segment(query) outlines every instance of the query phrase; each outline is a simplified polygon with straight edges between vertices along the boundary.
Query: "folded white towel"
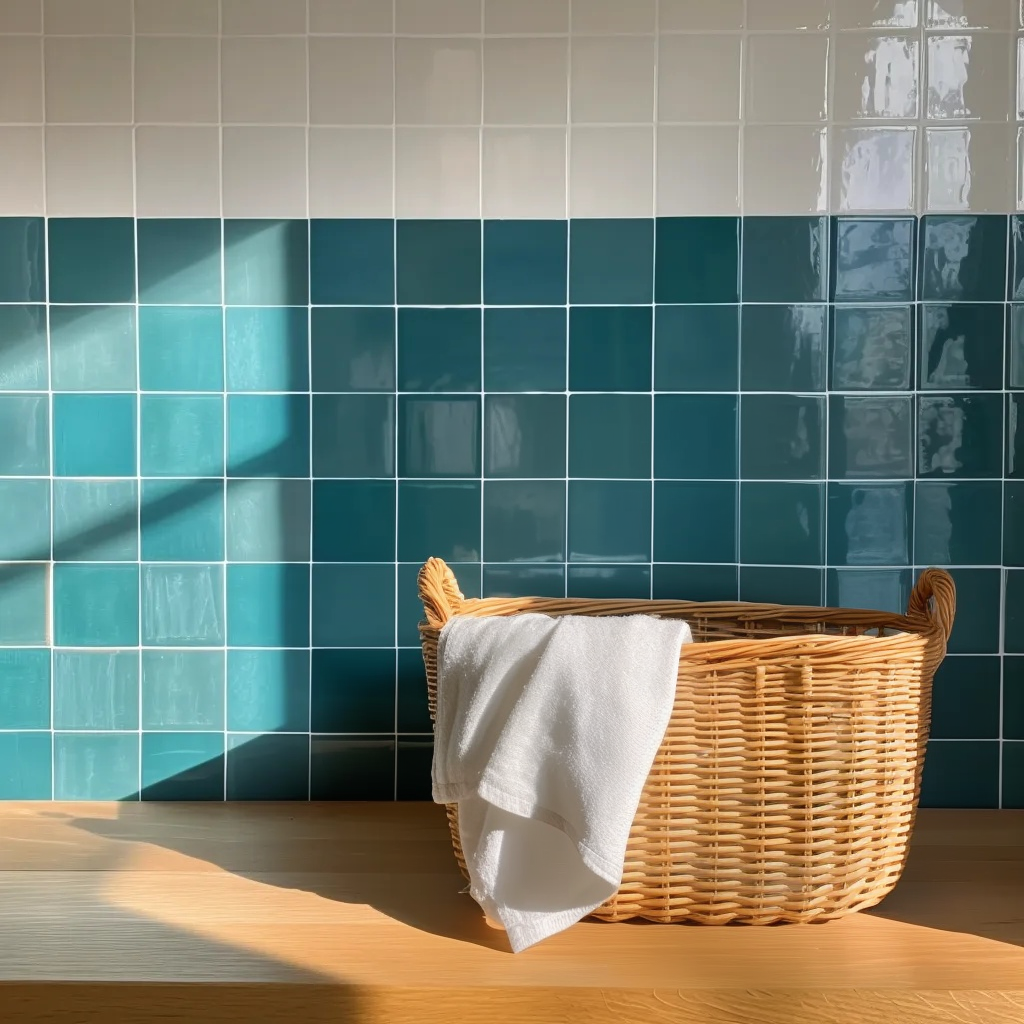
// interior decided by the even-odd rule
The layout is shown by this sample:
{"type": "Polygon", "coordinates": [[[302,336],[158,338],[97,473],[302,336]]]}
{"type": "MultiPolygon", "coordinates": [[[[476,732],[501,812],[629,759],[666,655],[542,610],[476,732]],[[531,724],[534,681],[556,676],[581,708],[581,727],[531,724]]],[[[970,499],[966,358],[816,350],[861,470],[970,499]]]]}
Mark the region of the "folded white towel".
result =
{"type": "Polygon", "coordinates": [[[580,920],[610,898],[620,886],[628,836],[640,796],[670,718],[675,694],[680,645],[692,639],[687,623],[648,616],[556,618],[529,613],[510,617],[453,617],[441,633],[438,660],[438,697],[433,768],[433,798],[438,803],[458,803],[461,842],[471,880],[470,891],[489,917],[505,928],[516,953],[580,920]]]}

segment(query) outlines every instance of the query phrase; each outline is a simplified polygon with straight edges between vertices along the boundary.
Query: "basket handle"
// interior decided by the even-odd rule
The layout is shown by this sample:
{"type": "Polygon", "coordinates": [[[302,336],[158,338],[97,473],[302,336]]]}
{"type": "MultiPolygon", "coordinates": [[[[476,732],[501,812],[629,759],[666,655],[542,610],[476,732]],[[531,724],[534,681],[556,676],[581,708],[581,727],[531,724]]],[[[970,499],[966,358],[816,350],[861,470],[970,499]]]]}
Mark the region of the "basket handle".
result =
{"type": "Polygon", "coordinates": [[[956,593],[954,581],[947,571],[930,567],[921,573],[911,595],[908,607],[908,617],[929,619],[938,623],[947,642],[953,626],[956,606],[956,593]]]}
{"type": "Polygon", "coordinates": [[[420,570],[418,576],[418,588],[420,598],[423,604],[428,625],[435,628],[440,628],[453,616],[460,612],[464,599],[453,572],[444,561],[438,558],[430,558],[420,570]]]}

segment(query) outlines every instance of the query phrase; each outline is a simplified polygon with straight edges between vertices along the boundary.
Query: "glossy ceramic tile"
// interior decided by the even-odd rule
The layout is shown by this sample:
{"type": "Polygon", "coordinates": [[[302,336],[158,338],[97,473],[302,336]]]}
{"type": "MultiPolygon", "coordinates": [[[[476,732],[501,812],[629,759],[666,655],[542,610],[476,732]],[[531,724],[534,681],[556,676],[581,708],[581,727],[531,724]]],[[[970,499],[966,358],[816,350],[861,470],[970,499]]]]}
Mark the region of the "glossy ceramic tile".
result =
{"type": "Polygon", "coordinates": [[[800,214],[826,211],[828,202],[827,173],[827,141],[826,130],[813,125],[752,125],[744,129],[745,144],[742,176],[744,213],[753,216],[764,214],[800,214]]]}
{"type": "Polygon", "coordinates": [[[1006,97],[1011,81],[1011,48],[1006,35],[977,33],[962,35],[929,35],[927,42],[927,100],[926,113],[929,119],[938,120],[951,119],[1000,120],[1006,117],[1006,97]]]}
{"type": "MultiPolygon", "coordinates": [[[[442,557],[454,563],[479,560],[481,524],[481,487],[479,482],[453,483],[437,483],[422,481],[402,481],[398,487],[397,558],[403,561],[423,563],[431,556],[423,552],[434,550],[444,551],[442,557]]],[[[358,560],[367,560],[371,552],[365,549],[358,560]]],[[[390,557],[377,557],[373,561],[389,561],[390,557]]],[[[393,543],[396,531],[392,529],[389,538],[393,543]]]]}
{"type": "Polygon", "coordinates": [[[839,391],[882,391],[907,390],[912,386],[915,358],[915,332],[914,311],[911,305],[858,306],[853,305],[836,306],[832,311],[831,337],[832,351],[830,388],[839,391]]]}
{"type": "Polygon", "coordinates": [[[843,121],[870,119],[916,119],[919,109],[919,88],[920,40],[916,34],[863,35],[843,32],[836,39],[834,100],[834,117],[843,121]]]}
{"type": "Polygon", "coordinates": [[[741,40],[739,36],[723,35],[686,34],[682,35],[662,35],[659,40],[658,57],[658,119],[662,122],[698,122],[739,121],[741,94],[741,40]]]}
{"type": "Polygon", "coordinates": [[[828,36],[813,34],[752,34],[747,37],[745,76],[746,87],[745,106],[746,121],[754,123],[777,123],[781,121],[809,122],[823,120],[828,116],[828,36]]]}

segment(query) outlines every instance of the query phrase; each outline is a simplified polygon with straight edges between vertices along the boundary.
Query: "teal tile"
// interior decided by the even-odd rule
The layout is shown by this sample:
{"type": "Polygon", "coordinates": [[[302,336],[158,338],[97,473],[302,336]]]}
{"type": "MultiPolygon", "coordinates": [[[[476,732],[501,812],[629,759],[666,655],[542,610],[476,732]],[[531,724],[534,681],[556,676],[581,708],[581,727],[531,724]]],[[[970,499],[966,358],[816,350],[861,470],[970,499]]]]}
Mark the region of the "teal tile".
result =
{"type": "Polygon", "coordinates": [[[49,593],[49,569],[46,564],[32,563],[15,563],[11,564],[0,564],[0,646],[24,646],[50,643],[48,623],[49,593]]]}
{"type": "MultiPolygon", "coordinates": [[[[450,483],[411,481],[402,481],[398,485],[397,553],[399,561],[422,562],[433,556],[456,562],[480,560],[481,526],[481,486],[479,482],[450,483]]],[[[392,517],[376,551],[380,558],[372,558],[370,553],[358,556],[361,561],[391,561],[395,550],[395,536],[392,517]]],[[[349,549],[350,560],[355,562],[358,544],[349,549]]]]}
{"type": "Polygon", "coordinates": [[[803,395],[756,395],[744,394],[741,401],[740,474],[743,479],[811,480],[822,479],[825,474],[825,407],[823,398],[803,395]]]}
{"type": "Polygon", "coordinates": [[[310,291],[312,304],[367,306],[393,303],[395,292],[394,260],[395,242],[395,222],[390,219],[349,219],[313,219],[310,224],[310,291]]]}
{"type": "Polygon", "coordinates": [[[569,397],[569,475],[573,477],[606,478],[651,478],[651,428],[652,402],[650,396],[606,394],[600,395],[580,394],[569,397]]]}
{"type": "Polygon", "coordinates": [[[56,732],[53,737],[54,799],[70,801],[114,801],[138,799],[140,778],[140,737],[138,733],[110,733],[56,732]]]}
{"type": "Polygon", "coordinates": [[[564,478],[566,466],[567,401],[565,395],[533,394],[529,395],[489,394],[485,398],[484,457],[485,476],[492,477],[536,478],[564,478]]]}
{"type": "Polygon", "coordinates": [[[479,220],[398,220],[396,227],[396,247],[397,302],[401,305],[457,306],[479,304],[481,299],[481,224],[479,220]]]}
{"type": "Polygon", "coordinates": [[[142,485],[141,524],[141,558],[145,561],[218,561],[224,559],[224,488],[221,481],[207,479],[191,480],[145,480],[142,485]]]}
{"type": "Polygon", "coordinates": [[[744,305],[742,309],[742,333],[744,340],[741,365],[741,386],[744,391],[820,391],[825,389],[827,346],[827,307],[823,305],[744,305]]]}
{"type": "Polygon", "coordinates": [[[739,566],[739,599],[746,602],[819,607],[822,601],[823,570],[814,568],[747,566],[739,566]]]}
{"type": "Polygon", "coordinates": [[[0,649],[0,730],[35,729],[49,729],[51,716],[50,701],[50,651],[43,649],[0,649]]]}
{"type": "Polygon", "coordinates": [[[6,440],[0,448],[0,476],[48,475],[50,470],[49,445],[49,403],[46,395],[0,394],[0,436],[6,440]]]}
{"type": "Polygon", "coordinates": [[[739,297],[740,220],[734,217],[661,217],[656,220],[655,296],[657,303],[736,303],[739,297]]]}
{"type": "Polygon", "coordinates": [[[310,735],[273,734],[229,734],[227,738],[226,800],[253,800],[264,801],[307,800],[309,796],[310,735]]]}
{"type": "Polygon", "coordinates": [[[743,218],[742,298],[744,302],[808,303],[825,301],[827,297],[828,217],[784,217],[760,216],[743,218]]]}
{"type": "Polygon", "coordinates": [[[48,225],[49,293],[50,302],[65,304],[134,302],[136,297],[135,282],[135,221],[131,217],[118,218],[49,218],[48,225]]]}
{"type": "Polygon", "coordinates": [[[140,398],[141,438],[140,466],[143,477],[199,477],[222,476],[224,471],[224,407],[223,398],[218,396],[165,396],[145,395],[140,398]]]}
{"type": "Polygon", "coordinates": [[[567,328],[565,310],[551,308],[486,308],[484,312],[484,383],[487,391],[563,391],[566,386],[566,346],[567,328]]]}
{"type": "Polygon", "coordinates": [[[915,539],[914,560],[917,565],[998,565],[1002,562],[1001,533],[1003,486],[1001,481],[974,481],[967,483],[936,481],[920,481],[916,484],[915,539]]]}
{"type": "Polygon", "coordinates": [[[396,706],[396,666],[395,651],[391,649],[351,649],[347,650],[314,650],[312,656],[312,674],[310,716],[311,731],[315,733],[385,733],[394,729],[396,706]]]}
{"type": "Polygon", "coordinates": [[[1024,223],[1020,215],[1011,215],[1009,224],[1010,234],[1010,265],[1007,298],[1013,301],[1024,299],[1024,223]]]}
{"type": "Polygon", "coordinates": [[[140,675],[138,651],[55,651],[53,655],[53,727],[58,730],[100,730],[129,731],[139,727],[139,703],[140,675]]]}
{"type": "Polygon", "coordinates": [[[395,448],[396,412],[394,395],[360,394],[356,395],[314,395],[312,417],[312,469],[314,477],[390,477],[395,475],[395,448]]]}
{"type": "Polygon", "coordinates": [[[484,555],[488,562],[512,563],[521,561],[538,562],[560,562],[565,560],[566,514],[566,489],[563,481],[533,480],[486,481],[484,491],[484,555]]]}
{"type": "Polygon", "coordinates": [[[91,564],[57,563],[53,568],[54,641],[57,646],[86,647],[130,647],[139,644],[139,566],[127,564],[91,564]]]}
{"type": "Polygon", "coordinates": [[[51,306],[49,313],[51,378],[54,391],[135,391],[137,387],[136,307],[127,305],[77,305],[73,306],[51,306]]]}
{"type": "Polygon", "coordinates": [[[395,796],[398,801],[430,801],[432,797],[431,788],[431,769],[433,758],[433,737],[405,736],[399,735],[396,757],[396,781],[395,796]]]}
{"type": "Polygon", "coordinates": [[[396,743],[394,734],[382,736],[315,736],[311,738],[310,765],[311,785],[310,796],[311,800],[370,801],[390,801],[394,799],[396,743]]]}
{"type": "Polygon", "coordinates": [[[659,480],[654,485],[653,556],[657,562],[683,562],[728,563],[736,561],[736,533],[737,485],[733,482],[696,482],[659,480]]]}
{"type": "MultiPolygon", "coordinates": [[[[1006,481],[1003,502],[1003,564],[1010,566],[1024,566],[1024,481],[1006,481]]],[[[973,528],[977,530],[977,523],[972,523],[973,528]]]]}
{"type": "Polygon", "coordinates": [[[1006,396],[1007,411],[1006,416],[1006,460],[1005,473],[1006,477],[1019,479],[1024,477],[1024,405],[1023,396],[1011,393],[1006,396]]]}
{"type": "Polygon", "coordinates": [[[225,312],[225,336],[227,387],[229,391],[254,391],[301,392],[309,390],[309,310],[305,307],[229,307],[225,312]]]}
{"type": "Polygon", "coordinates": [[[1018,742],[1007,742],[1002,745],[1002,782],[1001,807],[1007,809],[1024,809],[1024,743],[1018,742]]]}
{"type": "Polygon", "coordinates": [[[914,346],[913,306],[907,305],[870,306],[833,306],[831,389],[839,391],[878,390],[882,391],[905,390],[911,388],[914,346]]]}
{"type": "Polygon", "coordinates": [[[919,298],[924,301],[960,301],[965,302],[1002,301],[1006,294],[1007,268],[1007,217],[1000,215],[933,215],[922,217],[919,298]]]}
{"type": "MultiPolygon", "coordinates": [[[[398,475],[405,477],[479,477],[481,470],[481,401],[478,396],[400,396],[398,408],[398,475]]],[[[384,449],[378,458],[374,452],[373,465],[381,471],[380,475],[389,475],[394,471],[388,446],[390,420],[386,420],[372,439],[384,449]]]]}
{"type": "MultiPolygon", "coordinates": [[[[397,642],[399,646],[419,648],[420,642],[418,626],[424,617],[424,611],[418,595],[417,577],[423,563],[415,562],[397,565],[397,642]]],[[[481,566],[477,563],[448,563],[457,579],[460,590],[468,599],[481,597],[481,566]]]]}
{"type": "MultiPolygon", "coordinates": [[[[1000,569],[972,568],[957,568],[950,571],[957,589],[957,609],[952,633],[948,645],[948,652],[956,654],[983,654],[999,652],[999,629],[1001,586],[1001,573],[1000,569]]],[[[1009,578],[1014,574],[1008,573],[1006,601],[1007,625],[1009,622],[1011,600],[1009,578]]],[[[1011,642],[1008,628],[1006,650],[1011,651],[1011,642]]]]}
{"type": "Polygon", "coordinates": [[[841,479],[904,479],[913,477],[913,409],[911,396],[830,396],[829,404],[829,477],[841,479]]]}
{"type": "Polygon", "coordinates": [[[0,732],[0,800],[8,801],[31,800],[49,800],[53,797],[52,774],[52,735],[48,732],[0,732]]]}
{"type": "Polygon", "coordinates": [[[394,307],[314,308],[311,312],[311,382],[313,392],[389,392],[395,390],[396,372],[396,317],[394,307]]]}
{"type": "Polygon", "coordinates": [[[226,481],[226,534],[227,556],[230,561],[249,562],[301,562],[310,560],[311,497],[309,480],[250,479],[226,481]]]}
{"type": "Polygon", "coordinates": [[[38,479],[0,479],[0,561],[48,560],[50,556],[50,481],[38,479]]]}
{"type": "MultiPolygon", "coordinates": [[[[995,664],[997,672],[1001,661],[1002,665],[1002,683],[1003,717],[1002,733],[1004,738],[1017,741],[1024,740],[1024,658],[1017,656],[1008,656],[1001,659],[991,659],[995,664]]],[[[962,659],[969,660],[983,661],[986,667],[989,663],[989,659],[962,659]]]]}
{"type": "Polygon", "coordinates": [[[732,305],[716,305],[666,306],[655,307],[655,362],[654,371],[655,389],[659,391],[734,391],[738,386],[739,326],[739,307],[732,305]]]}
{"type": "Polygon", "coordinates": [[[982,393],[970,395],[922,395],[918,397],[917,422],[918,477],[934,477],[997,478],[1001,476],[1001,458],[1003,423],[1003,395],[996,393],[982,393]]]}
{"type": "Polygon", "coordinates": [[[309,732],[310,652],[301,650],[228,650],[227,655],[227,728],[233,732],[309,732]]]}
{"type": "Polygon", "coordinates": [[[132,395],[95,395],[57,394],[53,398],[54,474],[60,476],[95,477],[130,477],[136,475],[136,397],[132,395]]]}
{"type": "Polygon", "coordinates": [[[567,249],[568,239],[567,222],[562,220],[489,220],[484,222],[483,254],[484,258],[484,303],[508,306],[565,305],[567,290],[567,249]]]}
{"type": "Polygon", "coordinates": [[[17,391],[46,390],[48,386],[48,368],[46,307],[42,305],[0,305],[0,391],[17,391]]]}
{"type": "Polygon", "coordinates": [[[309,645],[309,611],[310,573],[308,565],[269,564],[238,565],[227,566],[227,641],[229,646],[266,648],[289,647],[305,647],[309,645]]]}
{"type": "Polygon", "coordinates": [[[821,485],[809,483],[774,483],[744,482],[740,484],[740,561],[747,564],[820,566],[823,562],[824,548],[822,518],[823,489],[821,485]]]}
{"type": "Polygon", "coordinates": [[[481,313],[476,309],[440,308],[404,308],[398,310],[397,327],[397,377],[399,390],[417,392],[446,392],[479,391],[481,379],[481,313]]]}
{"type": "Polygon", "coordinates": [[[45,228],[45,221],[40,217],[0,217],[0,303],[43,302],[46,298],[46,266],[47,262],[45,228]]]}
{"type": "Polygon", "coordinates": [[[192,732],[168,733],[143,733],[141,740],[141,756],[142,800],[183,802],[224,800],[225,791],[225,739],[223,733],[208,733],[192,732]]]}
{"type": "Polygon", "coordinates": [[[225,724],[225,655],[223,651],[166,651],[144,650],[142,654],[141,722],[143,730],[166,731],[222,731],[225,724]]]}
{"type": "Polygon", "coordinates": [[[609,564],[647,562],[651,561],[651,486],[648,482],[571,480],[568,491],[568,528],[569,560],[573,562],[588,562],[609,564]]]}
{"type": "Polygon", "coordinates": [[[576,598],[634,600],[650,598],[651,578],[651,568],[644,565],[583,566],[573,565],[567,568],[567,596],[576,598]]]}
{"type": "Polygon", "coordinates": [[[392,480],[317,480],[313,482],[312,539],[313,560],[330,562],[361,561],[394,561],[396,528],[396,485],[392,480]]]}
{"type": "Polygon", "coordinates": [[[620,307],[604,306],[600,307],[574,307],[570,310],[569,327],[569,389],[576,392],[633,391],[651,391],[652,359],[652,311],[650,307],[626,306],[620,307]]]}
{"type": "Polygon", "coordinates": [[[427,682],[423,656],[420,648],[397,651],[397,687],[396,726],[400,733],[432,733],[432,722],[429,711],[427,682]]]}
{"type": "Polygon", "coordinates": [[[577,219],[569,221],[570,256],[569,261],[569,301],[574,304],[650,304],[653,299],[654,220],[648,219],[577,219]]]}
{"type": "Polygon", "coordinates": [[[190,219],[186,218],[139,219],[136,223],[138,257],[139,303],[220,304],[222,299],[221,274],[221,221],[217,219],[190,219]]]}
{"type": "Polygon", "coordinates": [[[928,304],[921,305],[921,341],[918,372],[919,388],[923,390],[1001,390],[1003,383],[1005,314],[1003,308],[996,304],[928,304]]]}
{"type": "Polygon", "coordinates": [[[992,741],[945,742],[938,740],[929,743],[925,762],[920,801],[923,808],[947,808],[970,809],[997,808],[999,801],[999,769],[1000,743],[992,741]]]}
{"type": "Polygon", "coordinates": [[[235,477],[308,477],[310,469],[310,418],[308,397],[295,395],[262,395],[232,394],[227,397],[228,474],[235,477]]]}
{"type": "Polygon", "coordinates": [[[566,567],[562,565],[549,566],[488,564],[483,567],[483,596],[488,598],[497,597],[564,597],[566,584],[566,567]]]}
{"type": "Polygon", "coordinates": [[[1006,388],[1011,389],[1024,389],[1024,303],[1014,303],[1008,307],[1005,345],[1006,349],[1006,388]]]}
{"type": "Polygon", "coordinates": [[[318,647],[392,647],[395,642],[395,569],[393,564],[318,564],[313,566],[312,585],[312,644],[318,647]]]}
{"type": "Polygon", "coordinates": [[[902,614],[906,612],[913,584],[913,572],[908,569],[879,569],[843,568],[828,570],[826,585],[826,602],[830,607],[863,608],[902,614]]]}
{"type": "Polygon", "coordinates": [[[224,220],[224,254],[225,300],[228,305],[251,305],[284,306],[306,305],[309,301],[308,222],[304,220],[224,220]]]}
{"type": "Polygon", "coordinates": [[[654,402],[654,474],[656,478],[713,479],[735,479],[737,469],[737,397],[733,395],[672,395],[656,395],[654,402]]]}
{"type": "Polygon", "coordinates": [[[139,377],[141,389],[148,391],[222,391],[224,386],[224,327],[221,307],[208,306],[142,306],[139,311],[139,377]]]}
{"type": "Polygon", "coordinates": [[[913,218],[898,218],[894,219],[841,217],[835,220],[833,290],[835,302],[909,302],[914,300],[914,271],[915,222],[913,218]]]}
{"type": "Polygon", "coordinates": [[[859,484],[829,483],[828,488],[827,527],[827,564],[837,566],[899,566],[912,564],[910,545],[914,520],[914,487],[912,483],[888,484],[859,484]]]}
{"type": "Polygon", "coordinates": [[[139,553],[139,484],[133,480],[83,480],[58,478],[53,481],[53,536],[54,558],[59,561],[136,561],[139,553]]]}
{"type": "MultiPolygon", "coordinates": [[[[1024,570],[1007,570],[1005,586],[1004,633],[1005,636],[1004,647],[1005,653],[1020,654],[1024,653],[1024,570]]],[[[959,603],[962,599],[958,597],[958,616],[959,614],[959,603]]],[[[990,604],[985,611],[991,611],[990,604]]],[[[966,570],[959,570],[961,574],[966,570]]]]}
{"type": "Polygon", "coordinates": [[[729,565],[654,565],[652,587],[654,599],[720,602],[738,600],[738,567],[729,565]]]}
{"type": "Polygon", "coordinates": [[[147,646],[172,647],[206,647],[224,645],[225,631],[223,565],[177,564],[143,564],[141,583],[142,611],[142,643],[147,646]]]}
{"type": "Polygon", "coordinates": [[[1001,667],[999,657],[983,657],[963,656],[946,658],[939,667],[934,678],[931,727],[931,739],[998,739],[1000,731],[1000,707],[1001,667]]]}

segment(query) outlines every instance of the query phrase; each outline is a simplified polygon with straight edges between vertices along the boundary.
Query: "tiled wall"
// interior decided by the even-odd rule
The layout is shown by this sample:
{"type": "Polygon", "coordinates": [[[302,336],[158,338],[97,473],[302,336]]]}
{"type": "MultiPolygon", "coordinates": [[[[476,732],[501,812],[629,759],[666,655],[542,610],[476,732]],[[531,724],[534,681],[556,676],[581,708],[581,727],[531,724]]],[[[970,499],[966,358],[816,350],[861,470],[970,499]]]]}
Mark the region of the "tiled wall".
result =
{"type": "Polygon", "coordinates": [[[1024,806],[1024,226],[1019,218],[1018,8],[1007,0],[201,0],[3,0],[0,16],[0,798],[386,798],[427,794],[431,740],[417,640],[416,568],[431,553],[452,561],[466,593],[683,597],[902,607],[921,565],[952,565],[961,595],[957,628],[938,685],[924,800],[937,805],[1024,806]]]}

